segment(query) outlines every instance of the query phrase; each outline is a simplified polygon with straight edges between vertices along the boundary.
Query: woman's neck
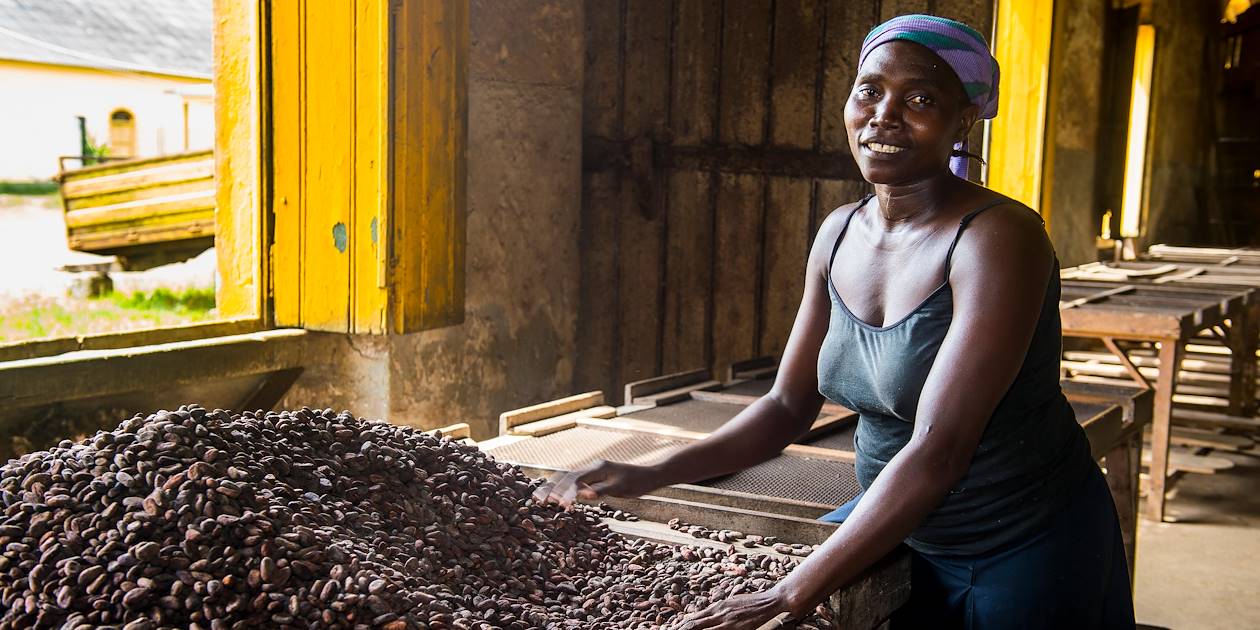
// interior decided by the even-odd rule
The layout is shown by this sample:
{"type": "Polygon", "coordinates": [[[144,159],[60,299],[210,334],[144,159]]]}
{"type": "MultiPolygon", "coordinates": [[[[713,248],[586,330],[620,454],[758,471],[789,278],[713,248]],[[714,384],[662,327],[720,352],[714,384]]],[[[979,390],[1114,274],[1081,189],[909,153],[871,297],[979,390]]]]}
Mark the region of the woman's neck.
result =
{"type": "Polygon", "coordinates": [[[947,170],[939,175],[904,185],[875,184],[875,196],[878,203],[879,214],[885,231],[895,231],[898,227],[919,223],[937,212],[942,206],[945,200],[951,198],[962,181],[947,170]]]}

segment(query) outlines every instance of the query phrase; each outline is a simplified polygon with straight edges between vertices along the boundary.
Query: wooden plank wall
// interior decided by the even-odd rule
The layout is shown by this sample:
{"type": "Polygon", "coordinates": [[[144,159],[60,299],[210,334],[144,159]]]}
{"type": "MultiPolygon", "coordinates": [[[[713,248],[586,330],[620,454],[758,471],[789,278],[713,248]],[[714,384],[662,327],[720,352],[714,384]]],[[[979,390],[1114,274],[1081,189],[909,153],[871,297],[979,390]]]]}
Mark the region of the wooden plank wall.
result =
{"type": "Polygon", "coordinates": [[[617,402],[624,383],[663,373],[701,367],[723,371],[731,361],[783,351],[803,289],[806,258],[817,227],[832,209],[860,197],[867,189],[850,157],[843,115],[862,39],[880,21],[901,13],[928,12],[964,20],[987,34],[991,24],[992,2],[970,0],[587,0],[583,134],[585,143],[582,225],[582,295],[575,391],[600,389],[617,402]],[[778,168],[772,164],[785,155],[816,165],[778,168]]]}

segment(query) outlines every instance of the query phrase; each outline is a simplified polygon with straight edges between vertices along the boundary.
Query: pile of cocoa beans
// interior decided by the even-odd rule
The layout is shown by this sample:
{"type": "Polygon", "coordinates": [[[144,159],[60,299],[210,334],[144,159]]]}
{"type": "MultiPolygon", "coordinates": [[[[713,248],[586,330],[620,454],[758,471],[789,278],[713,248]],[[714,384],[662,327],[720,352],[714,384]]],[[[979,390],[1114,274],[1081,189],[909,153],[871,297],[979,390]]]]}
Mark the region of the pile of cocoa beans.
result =
{"type": "MultiPolygon", "coordinates": [[[[530,497],[536,482],[471,446],[449,438],[325,409],[236,414],[187,405],[175,411],[133,417],[114,430],[11,460],[0,469],[0,628],[250,629],[265,628],[667,628],[686,614],[735,594],[767,589],[791,570],[791,561],[712,548],[675,547],[622,537],[603,526],[596,513],[536,504],[530,497]]],[[[822,610],[799,627],[834,628],[822,610]]]]}

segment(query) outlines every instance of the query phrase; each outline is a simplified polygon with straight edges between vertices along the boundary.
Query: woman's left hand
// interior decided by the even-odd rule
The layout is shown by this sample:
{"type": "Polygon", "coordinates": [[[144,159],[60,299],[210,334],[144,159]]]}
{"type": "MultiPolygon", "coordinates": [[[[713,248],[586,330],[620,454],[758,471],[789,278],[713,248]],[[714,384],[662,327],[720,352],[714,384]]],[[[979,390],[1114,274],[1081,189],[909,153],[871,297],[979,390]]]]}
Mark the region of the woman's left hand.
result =
{"type": "Polygon", "coordinates": [[[673,627],[680,630],[758,630],[761,626],[781,613],[788,611],[788,606],[774,588],[757,593],[740,595],[717,602],[704,610],[685,617],[680,624],[673,627]]]}

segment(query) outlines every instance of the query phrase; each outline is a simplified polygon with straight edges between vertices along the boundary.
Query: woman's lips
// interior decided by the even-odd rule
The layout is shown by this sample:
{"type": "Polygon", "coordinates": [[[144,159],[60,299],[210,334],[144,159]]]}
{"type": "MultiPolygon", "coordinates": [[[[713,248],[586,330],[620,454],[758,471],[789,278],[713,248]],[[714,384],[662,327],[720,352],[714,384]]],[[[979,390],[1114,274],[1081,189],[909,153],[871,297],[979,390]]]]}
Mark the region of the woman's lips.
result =
{"type": "Polygon", "coordinates": [[[898,146],[876,142],[865,142],[862,146],[873,152],[886,155],[893,155],[905,151],[907,148],[898,146]]]}

